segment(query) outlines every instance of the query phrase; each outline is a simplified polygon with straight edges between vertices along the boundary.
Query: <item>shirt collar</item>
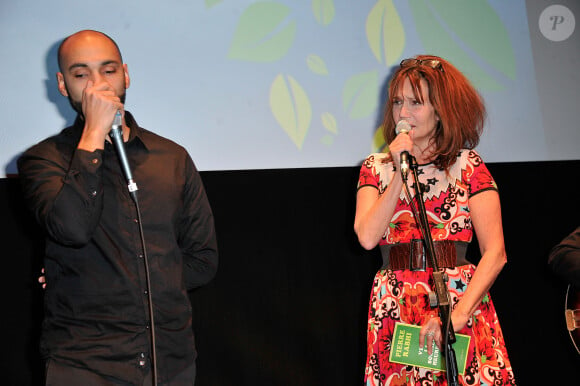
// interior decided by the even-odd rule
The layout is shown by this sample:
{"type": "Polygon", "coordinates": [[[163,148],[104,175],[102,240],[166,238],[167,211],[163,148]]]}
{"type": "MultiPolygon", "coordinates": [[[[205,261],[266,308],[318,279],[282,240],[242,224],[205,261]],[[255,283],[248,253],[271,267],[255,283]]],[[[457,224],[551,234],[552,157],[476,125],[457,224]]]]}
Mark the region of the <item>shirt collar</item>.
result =
{"type": "Polygon", "coordinates": [[[144,129],[139,126],[134,118],[130,112],[125,111],[125,121],[130,130],[129,138],[127,142],[129,144],[136,144],[143,147],[146,150],[148,150],[144,133],[144,129]]]}

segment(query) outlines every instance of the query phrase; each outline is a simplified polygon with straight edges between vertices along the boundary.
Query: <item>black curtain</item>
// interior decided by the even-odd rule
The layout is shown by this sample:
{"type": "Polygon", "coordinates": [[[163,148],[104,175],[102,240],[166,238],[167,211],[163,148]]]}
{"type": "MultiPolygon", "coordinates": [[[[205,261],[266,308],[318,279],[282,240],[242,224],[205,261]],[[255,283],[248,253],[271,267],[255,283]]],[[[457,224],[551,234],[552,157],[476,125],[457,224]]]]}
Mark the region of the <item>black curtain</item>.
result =
{"type": "MultiPolygon", "coordinates": [[[[220,252],[220,268],[215,281],[191,294],[198,352],[198,386],[247,385],[362,385],[366,349],[366,316],[372,279],[380,264],[378,250],[366,251],[359,246],[353,231],[356,185],[359,167],[327,168],[201,172],[215,216],[220,252]]],[[[577,177],[580,161],[501,163],[487,165],[499,185],[508,262],[491,291],[499,316],[518,385],[564,384],[580,376],[577,364],[580,357],[573,347],[564,323],[564,300],[566,285],[550,272],[546,263],[550,248],[579,225],[580,204],[573,179],[577,177]]],[[[16,179],[1,179],[0,199],[2,254],[6,262],[0,296],[3,305],[1,362],[6,385],[38,385],[43,378],[37,349],[42,310],[42,291],[36,281],[41,266],[42,235],[24,208],[16,179]]],[[[469,248],[468,257],[478,260],[477,244],[469,248]]]]}

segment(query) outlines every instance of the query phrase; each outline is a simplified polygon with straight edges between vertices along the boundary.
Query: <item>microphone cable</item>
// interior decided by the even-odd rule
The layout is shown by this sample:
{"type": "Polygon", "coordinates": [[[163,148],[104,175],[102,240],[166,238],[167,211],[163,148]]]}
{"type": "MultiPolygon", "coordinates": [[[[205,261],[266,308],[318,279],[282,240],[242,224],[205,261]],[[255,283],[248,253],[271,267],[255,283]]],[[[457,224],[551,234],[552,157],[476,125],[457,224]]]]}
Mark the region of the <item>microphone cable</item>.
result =
{"type": "Polygon", "coordinates": [[[152,380],[153,386],[157,386],[157,365],[155,325],[153,303],[153,297],[151,287],[150,271],[142,221],[141,211],[137,195],[138,188],[132,176],[125,150],[124,145],[122,127],[122,116],[120,111],[116,112],[110,135],[112,142],[117,151],[117,156],[119,160],[122,171],[126,178],[128,183],[129,194],[135,205],[139,230],[146,281],[146,290],[148,303],[149,325],[151,344],[151,362],[152,380]]]}
{"type": "Polygon", "coordinates": [[[137,219],[139,226],[139,230],[142,247],[144,265],[146,282],[146,287],[148,303],[149,321],[150,325],[149,326],[151,342],[151,363],[153,386],[157,386],[157,367],[156,344],[155,322],[154,318],[153,299],[151,288],[150,272],[143,228],[140,207],[137,198],[136,191],[130,193],[135,205],[137,215],[137,219]]]}

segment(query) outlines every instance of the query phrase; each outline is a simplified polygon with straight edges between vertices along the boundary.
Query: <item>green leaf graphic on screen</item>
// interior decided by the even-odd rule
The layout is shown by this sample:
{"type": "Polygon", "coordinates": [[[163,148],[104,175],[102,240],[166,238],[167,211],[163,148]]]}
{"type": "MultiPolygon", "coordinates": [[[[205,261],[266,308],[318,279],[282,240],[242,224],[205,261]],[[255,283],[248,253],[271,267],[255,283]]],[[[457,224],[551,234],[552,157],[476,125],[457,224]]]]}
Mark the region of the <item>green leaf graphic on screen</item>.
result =
{"type": "Polygon", "coordinates": [[[335,14],[334,0],[312,0],[312,10],[315,18],[318,23],[325,26],[330,24],[333,21],[335,14]]]}
{"type": "Polygon", "coordinates": [[[374,134],[371,148],[371,152],[388,152],[388,147],[385,141],[385,139],[383,133],[383,126],[381,125],[376,129],[374,134]]]}
{"type": "Polygon", "coordinates": [[[472,82],[479,90],[503,90],[502,82],[496,79],[502,75],[510,79],[515,79],[516,75],[515,55],[506,29],[494,9],[484,0],[461,1],[437,0],[409,0],[419,36],[427,52],[441,56],[450,61],[460,69],[472,82]]]}
{"type": "Polygon", "coordinates": [[[324,112],[321,116],[321,119],[323,126],[328,131],[334,134],[338,134],[338,130],[336,118],[335,119],[334,115],[328,112],[324,112]]]}
{"type": "Polygon", "coordinates": [[[368,43],[374,55],[380,63],[390,66],[399,61],[405,45],[405,32],[400,18],[393,4],[392,0],[379,0],[372,9],[367,17],[366,26],[366,34],[368,43]]]}
{"type": "Polygon", "coordinates": [[[275,61],[283,57],[288,51],[294,42],[296,31],[296,21],[287,19],[290,11],[285,5],[273,2],[259,2],[251,5],[243,12],[236,29],[229,52],[228,57],[232,59],[242,60],[254,62],[270,62],[275,61]]]}
{"type": "Polygon", "coordinates": [[[302,147],[311,122],[312,112],[310,102],[306,93],[299,83],[290,75],[284,76],[280,74],[274,80],[270,89],[270,106],[273,116],[297,147],[300,151],[302,147]]]}
{"type": "Polygon", "coordinates": [[[334,141],[334,137],[332,135],[328,134],[324,135],[320,140],[322,144],[326,146],[330,146],[332,145],[334,141]]]}
{"type": "Polygon", "coordinates": [[[316,55],[312,54],[307,57],[306,61],[308,67],[313,73],[321,75],[328,75],[328,70],[325,63],[322,58],[316,55]]]}
{"type": "Polygon", "coordinates": [[[373,113],[377,107],[379,97],[378,76],[377,70],[355,75],[348,79],[345,83],[342,96],[343,107],[348,114],[349,117],[354,119],[366,117],[373,113]]]}
{"type": "Polygon", "coordinates": [[[210,8],[222,2],[224,0],[205,0],[205,2],[206,8],[210,8]]]}

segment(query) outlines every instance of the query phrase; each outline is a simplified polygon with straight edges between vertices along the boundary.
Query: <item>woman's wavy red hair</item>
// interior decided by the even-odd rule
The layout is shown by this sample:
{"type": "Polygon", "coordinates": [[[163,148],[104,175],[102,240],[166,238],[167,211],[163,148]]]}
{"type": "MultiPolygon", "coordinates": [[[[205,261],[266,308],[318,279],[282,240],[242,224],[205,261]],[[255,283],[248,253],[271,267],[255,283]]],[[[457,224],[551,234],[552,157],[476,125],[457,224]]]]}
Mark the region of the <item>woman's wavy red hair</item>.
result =
{"type": "Polygon", "coordinates": [[[421,78],[425,80],[428,88],[430,101],[440,121],[432,139],[436,156],[433,160],[436,166],[447,170],[455,162],[458,152],[463,148],[473,149],[478,145],[486,116],[486,109],[482,98],[466,77],[449,62],[439,57],[430,55],[419,55],[414,58],[419,61],[415,64],[401,66],[394,74],[390,82],[388,99],[385,108],[383,123],[383,134],[387,144],[391,143],[397,134],[395,130],[396,124],[393,117],[393,100],[398,94],[405,80],[409,79],[416,98],[422,102],[421,78]],[[436,66],[431,66],[429,61],[438,61],[440,65],[436,66]]]}

